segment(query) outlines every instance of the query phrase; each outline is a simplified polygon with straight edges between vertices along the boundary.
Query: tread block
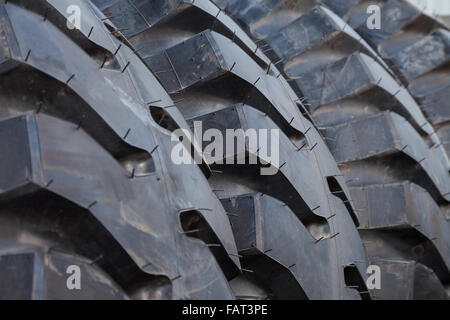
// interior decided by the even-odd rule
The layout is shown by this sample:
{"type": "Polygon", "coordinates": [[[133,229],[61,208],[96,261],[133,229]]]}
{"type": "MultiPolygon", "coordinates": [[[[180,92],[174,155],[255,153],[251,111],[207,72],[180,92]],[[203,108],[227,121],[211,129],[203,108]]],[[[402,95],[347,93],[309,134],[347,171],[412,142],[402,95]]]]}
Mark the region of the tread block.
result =
{"type": "MultiPolygon", "coordinates": [[[[111,21],[117,26],[121,26],[116,31],[123,31],[125,37],[139,52],[140,56],[147,57],[159,53],[163,49],[185,40],[203,30],[212,29],[234,40],[241,48],[255,60],[262,65],[268,66],[270,61],[257,47],[243,30],[225,13],[226,9],[219,9],[211,0],[174,0],[166,1],[162,0],[154,1],[131,0],[127,2],[123,0],[119,2],[97,0],[106,18],[111,17],[111,21]],[[120,10],[125,10],[127,15],[133,18],[138,12],[139,17],[134,25],[129,25],[134,23],[122,15],[120,10]],[[117,15],[111,15],[110,11],[118,4],[125,6],[125,8],[117,9],[117,15]]],[[[120,36],[116,32],[115,36],[121,41],[120,36]]]]}
{"type": "Polygon", "coordinates": [[[434,272],[424,265],[413,260],[397,259],[392,259],[370,258],[371,264],[379,266],[381,270],[381,289],[372,290],[372,295],[375,300],[444,300],[449,298],[444,287],[434,272]]]}
{"type": "Polygon", "coordinates": [[[303,117],[295,100],[297,99],[294,92],[286,87],[287,83],[281,81],[272,73],[263,68],[241,48],[228,38],[215,32],[207,30],[169,49],[161,54],[149,58],[147,62],[169,92],[181,94],[177,105],[180,109],[184,109],[186,118],[191,118],[206,113],[204,109],[213,110],[235,103],[244,102],[257,108],[269,114],[280,127],[291,135],[294,131],[303,132],[308,129],[307,120],[303,117]],[[233,95],[232,101],[223,106],[216,106],[200,104],[200,109],[198,102],[190,103],[190,100],[198,99],[204,89],[209,88],[215,97],[223,93],[211,88],[211,84],[219,89],[222,81],[225,81],[224,86],[232,92],[226,94],[233,95]],[[191,46],[188,54],[180,53],[180,50],[185,50],[184,45],[191,46]],[[184,89],[190,89],[183,92],[178,92],[184,89]],[[172,51],[175,58],[172,59],[172,51]],[[229,77],[220,77],[225,75],[229,77]]]}
{"type": "Polygon", "coordinates": [[[414,284],[414,274],[416,262],[413,260],[398,260],[376,259],[374,258],[369,260],[371,264],[379,266],[381,270],[381,288],[378,290],[373,290],[372,295],[375,300],[410,300],[413,298],[414,284]]]}
{"type": "Polygon", "coordinates": [[[432,70],[450,60],[450,31],[442,29],[437,29],[426,36],[418,38],[418,41],[406,47],[387,47],[381,50],[381,55],[394,63],[396,67],[407,80],[410,81],[432,70]]]}
{"type": "MultiPolygon", "coordinates": [[[[135,297],[138,289],[145,286],[148,290],[149,295],[156,298],[153,281],[161,282],[169,286],[169,292],[160,292],[162,298],[171,298],[171,287],[169,278],[163,277],[156,277],[141,270],[123,248],[105,227],[86,210],[65,199],[47,191],[41,190],[2,204],[0,217],[1,217],[2,248],[0,254],[0,261],[3,255],[30,253],[34,254],[33,285],[32,299],[107,299],[135,297]],[[81,271],[81,290],[68,290],[66,285],[69,275],[66,269],[72,265],[77,265],[81,271]],[[23,234],[29,235],[29,240],[25,244],[21,239],[23,234]]],[[[10,282],[9,287],[20,286],[20,283],[10,282]]]]}
{"type": "Polygon", "coordinates": [[[119,0],[113,1],[93,0],[93,3],[97,5],[103,12],[126,37],[131,37],[145,30],[165,17],[181,3],[181,0],[154,0],[150,1],[136,0],[119,0]]]}
{"type": "Polygon", "coordinates": [[[15,34],[14,34],[8,14],[5,8],[5,4],[1,3],[0,6],[0,74],[8,71],[19,65],[19,63],[13,59],[18,56],[20,51],[15,34]]]}
{"type": "Polygon", "coordinates": [[[357,4],[360,0],[319,0],[322,4],[326,5],[329,8],[335,13],[340,16],[344,16],[351,8],[357,4]]]}
{"type": "Polygon", "coordinates": [[[291,22],[295,20],[311,7],[315,5],[315,1],[309,1],[306,3],[303,1],[281,0],[266,0],[262,1],[246,0],[237,1],[233,0],[212,0],[237,21],[241,24],[242,28],[244,29],[255,39],[261,40],[280,30],[291,22]]]}
{"type": "Polygon", "coordinates": [[[388,185],[371,185],[360,187],[350,187],[349,189],[353,200],[358,208],[364,208],[359,211],[360,225],[360,229],[385,228],[407,225],[408,223],[406,215],[406,193],[405,186],[402,184],[388,185]],[[383,198],[382,202],[378,201],[383,198]]]}
{"type": "Polygon", "coordinates": [[[255,202],[256,198],[255,193],[251,195],[245,195],[234,198],[226,199],[221,199],[222,204],[229,217],[235,238],[238,251],[239,252],[255,249],[256,245],[255,214],[256,206],[255,202]]]}
{"type": "Polygon", "coordinates": [[[246,29],[252,24],[265,16],[283,0],[261,0],[257,1],[251,0],[242,0],[238,1],[232,0],[212,0],[216,5],[226,11],[230,15],[238,18],[238,21],[240,21],[243,28],[246,29]]]}
{"type": "MultiPolygon", "coordinates": [[[[45,115],[38,114],[33,116],[35,127],[29,129],[29,136],[39,137],[26,146],[32,150],[38,150],[40,157],[33,156],[33,168],[42,173],[38,174],[33,170],[33,183],[65,198],[86,209],[101,222],[126,249],[128,254],[133,257],[135,263],[142,268],[146,265],[146,272],[167,275],[172,279],[180,273],[188,276],[178,282],[183,286],[174,296],[183,296],[194,289],[190,283],[194,276],[196,285],[207,285],[212,280],[207,278],[199,279],[205,275],[184,268],[191,269],[194,257],[199,257],[211,277],[215,277],[213,296],[230,298],[230,293],[226,286],[226,281],[209,249],[202,243],[187,240],[181,233],[174,232],[179,239],[178,248],[192,254],[180,256],[171,255],[176,250],[172,232],[166,230],[176,230],[176,215],[167,216],[168,209],[173,212],[176,207],[168,207],[165,201],[164,186],[161,176],[153,174],[141,179],[131,177],[116,160],[94,140],[82,130],[76,130],[73,124],[45,115]],[[147,211],[142,208],[150,208],[161,215],[141,215],[147,211]],[[137,199],[135,195],[144,193],[148,196],[137,199]],[[179,269],[173,269],[176,263],[179,269]],[[41,177],[42,181],[35,178],[41,177]]],[[[233,247],[231,254],[236,252],[232,231],[224,212],[216,216],[221,204],[217,199],[217,208],[211,209],[205,215],[212,225],[222,230],[225,225],[227,235],[225,240],[219,235],[224,248],[233,247]],[[217,224],[212,219],[219,218],[221,222],[217,224]]],[[[2,165],[2,176],[11,169],[2,165]]],[[[194,294],[200,297],[206,297],[204,290],[194,294]]],[[[10,160],[7,164],[14,165],[10,160]]]]}
{"type": "Polygon", "coordinates": [[[334,32],[338,30],[336,26],[332,23],[324,12],[319,8],[317,7],[312,9],[307,13],[283,28],[278,33],[270,35],[266,40],[267,42],[278,56],[279,57],[284,60],[288,60],[293,57],[305,52],[326,38],[334,32]]]}
{"type": "MultiPolygon", "coordinates": [[[[242,150],[238,150],[238,146],[236,142],[233,150],[227,150],[227,137],[226,130],[246,129],[243,126],[241,110],[240,106],[236,105],[236,106],[229,107],[216,112],[211,113],[200,116],[188,121],[193,129],[196,121],[201,122],[202,126],[202,135],[206,131],[210,129],[214,129],[219,130],[224,138],[222,142],[222,149],[224,152],[223,156],[225,158],[229,157],[238,156],[238,152],[242,152],[242,150]]],[[[211,143],[207,141],[203,141],[203,145],[201,147],[204,149],[211,143]]],[[[257,150],[250,150],[248,145],[246,142],[245,147],[245,151],[251,151],[255,152],[257,150]]],[[[207,159],[209,156],[207,153],[206,155],[207,159]]]]}
{"type": "Polygon", "coordinates": [[[441,196],[446,199],[450,199],[449,195],[450,186],[448,182],[449,169],[447,160],[443,148],[434,146],[429,147],[422,139],[422,138],[406,120],[397,114],[389,112],[383,113],[355,120],[339,126],[328,128],[323,131],[325,136],[332,140],[329,141],[328,146],[338,162],[342,163],[383,156],[401,153],[413,159],[427,175],[427,179],[421,178],[424,184],[431,188],[433,192],[437,189],[441,196]]]}
{"type": "Polygon", "coordinates": [[[368,117],[364,119],[361,119],[339,126],[328,128],[324,131],[324,136],[335,139],[335,141],[330,140],[328,144],[332,153],[338,162],[345,162],[359,160],[382,153],[391,151],[395,151],[396,147],[395,137],[391,129],[386,112],[378,115],[368,117]]]}
{"type": "Polygon", "coordinates": [[[434,244],[438,250],[442,258],[450,269],[450,224],[446,219],[445,215],[436,203],[426,191],[417,185],[408,182],[383,185],[371,185],[355,188],[350,188],[350,192],[357,208],[365,208],[359,212],[361,222],[360,229],[375,229],[406,228],[404,227],[414,228],[420,232],[434,244]]]}
{"type": "Polygon", "coordinates": [[[10,52],[9,50],[9,46],[6,40],[6,36],[3,24],[5,23],[0,23],[0,65],[3,70],[4,66],[11,58],[10,52]]]}
{"type": "Polygon", "coordinates": [[[366,2],[352,11],[348,19],[348,23],[370,44],[374,47],[378,46],[382,42],[398,31],[419,14],[417,10],[406,3],[395,0],[389,0],[384,3],[379,1],[375,3],[381,7],[381,29],[374,29],[372,30],[367,28],[367,20],[369,16],[366,11],[367,7],[366,2]]]}
{"type": "Polygon", "coordinates": [[[125,299],[126,297],[122,290],[116,283],[108,279],[108,275],[94,264],[92,266],[91,261],[87,261],[81,257],[55,251],[48,253],[45,260],[44,275],[45,282],[41,284],[45,289],[45,299],[54,300],[54,299],[63,300],[91,299],[94,300],[98,299],[119,300],[125,299]],[[80,268],[81,280],[80,279],[81,290],[68,290],[66,283],[68,275],[67,268],[71,265],[76,265],[80,268]],[[105,278],[109,280],[104,282],[100,281],[105,278]]]}
{"type": "Polygon", "coordinates": [[[442,78],[436,76],[432,77],[426,77],[418,83],[413,83],[408,87],[411,93],[422,106],[424,112],[428,120],[434,125],[438,125],[445,122],[450,121],[450,109],[448,106],[448,101],[450,101],[450,75],[447,71],[442,78]]]}
{"type": "Polygon", "coordinates": [[[22,254],[14,254],[0,256],[0,270],[2,271],[0,274],[0,300],[27,300],[32,299],[34,266],[34,254],[30,253],[24,253],[22,254]]]}
{"type": "Polygon", "coordinates": [[[437,276],[431,269],[420,263],[416,264],[414,279],[414,293],[413,300],[446,300],[450,299],[450,297],[446,290],[446,289],[437,276]]]}
{"type": "MultiPolygon", "coordinates": [[[[252,257],[258,254],[263,254],[276,261],[293,274],[309,299],[330,299],[339,293],[330,289],[335,286],[333,282],[344,276],[344,269],[336,266],[333,241],[325,238],[321,241],[313,241],[308,231],[297,219],[289,207],[268,195],[253,193],[230,198],[221,198],[222,202],[231,214],[230,218],[237,241],[239,250],[244,256],[243,265],[246,266],[245,257],[252,257]],[[337,277],[326,277],[327,274],[337,274],[337,277]],[[318,268],[320,268],[320,272],[313,272],[318,268]]],[[[353,246],[350,256],[342,252],[340,258],[342,264],[349,264],[358,250],[353,246]]],[[[347,293],[346,288],[341,288],[343,296],[347,299],[356,299],[360,298],[356,291],[347,293]]]]}
{"type": "Polygon", "coordinates": [[[0,143],[4,151],[0,155],[0,167],[9,169],[0,175],[0,192],[6,192],[27,184],[31,179],[32,168],[30,151],[29,146],[29,141],[27,123],[27,116],[21,116],[19,117],[11,118],[0,122],[0,143]]]}
{"type": "Polygon", "coordinates": [[[169,93],[174,93],[205,79],[210,79],[224,73],[227,68],[227,66],[219,50],[215,47],[215,43],[210,34],[210,31],[205,31],[175,46],[168,49],[164,52],[155,56],[150,57],[145,60],[149,66],[156,75],[166,89],[169,93]]]}
{"type": "Polygon", "coordinates": [[[364,65],[357,54],[355,54],[324,66],[322,70],[316,70],[298,74],[296,82],[302,90],[310,103],[313,107],[317,107],[339,99],[354,93],[367,86],[371,85],[372,79],[364,65]]]}
{"type": "Polygon", "coordinates": [[[419,107],[407,90],[399,85],[385,69],[373,59],[362,53],[355,53],[349,56],[310,71],[299,74],[296,82],[302,90],[313,108],[324,106],[324,110],[330,107],[328,112],[322,113],[318,111],[315,115],[317,119],[323,126],[336,121],[341,122],[347,118],[352,118],[364,116],[368,114],[376,114],[377,110],[391,110],[400,114],[415,126],[416,130],[425,132],[429,135],[433,135],[433,129],[426,119],[419,107]],[[337,116],[334,110],[338,105],[344,109],[349,108],[350,112],[354,112],[356,116],[343,114],[337,116]],[[346,101],[347,98],[354,101],[346,101]]]}
{"type": "Polygon", "coordinates": [[[9,44],[7,43],[6,38],[5,31],[3,30],[3,26],[0,21],[0,74],[6,72],[10,70],[15,66],[18,64],[12,60],[9,48],[9,44]]]}
{"type": "MultiPolygon", "coordinates": [[[[237,105],[195,118],[191,122],[194,126],[196,121],[201,121],[202,136],[208,129],[215,129],[221,132],[224,138],[222,142],[224,153],[220,159],[216,154],[210,160],[216,163],[220,160],[227,159],[219,164],[223,170],[240,170],[238,166],[231,166],[227,165],[229,159],[241,165],[247,164],[259,167],[269,162],[268,155],[277,151],[272,149],[272,138],[270,134],[263,138],[258,137],[257,130],[262,128],[266,129],[275,128],[273,123],[265,117],[261,122],[262,113],[248,106],[237,105]],[[246,135],[251,136],[254,132],[254,137],[258,139],[258,145],[251,144],[246,135]],[[265,152],[258,152],[258,146],[267,146],[265,152]],[[233,139],[234,150],[228,149],[231,144],[227,139],[233,139]],[[227,130],[235,130],[235,135],[228,136],[227,130]],[[264,143],[261,139],[267,139],[264,143]],[[247,156],[249,160],[245,161],[247,156]]],[[[299,179],[295,176],[294,172],[299,176],[304,176],[304,179],[315,179],[310,181],[310,185],[318,185],[323,182],[310,175],[312,170],[316,170],[311,163],[311,159],[306,160],[288,139],[285,135],[282,135],[279,148],[280,156],[279,163],[273,163],[272,166],[279,168],[282,164],[283,159],[298,157],[294,160],[285,163],[287,168],[292,169],[282,171],[278,169],[271,175],[263,176],[265,181],[273,181],[273,184],[283,184],[285,189],[282,197],[289,195],[290,200],[299,219],[308,228],[312,227],[311,236],[318,238],[329,234],[329,224],[320,212],[325,209],[317,208],[315,212],[311,210],[320,203],[325,204],[325,195],[317,192],[312,193],[310,188],[301,184],[299,179]],[[320,226],[320,230],[315,234],[315,226],[320,226]]],[[[204,149],[211,143],[203,141],[203,149],[207,152],[213,151],[204,149]]],[[[267,192],[278,193],[275,189],[269,188],[267,192]]]]}

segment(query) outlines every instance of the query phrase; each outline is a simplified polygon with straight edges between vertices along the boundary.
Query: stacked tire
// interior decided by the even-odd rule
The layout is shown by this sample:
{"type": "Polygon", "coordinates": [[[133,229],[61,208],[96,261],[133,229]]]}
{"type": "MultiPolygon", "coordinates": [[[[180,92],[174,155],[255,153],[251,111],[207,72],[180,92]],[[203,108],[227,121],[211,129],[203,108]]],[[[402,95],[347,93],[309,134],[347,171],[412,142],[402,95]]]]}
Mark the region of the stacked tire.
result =
{"type": "Polygon", "coordinates": [[[448,82],[448,30],[443,24],[403,1],[335,1],[139,0],[10,0],[0,4],[1,43],[0,48],[0,141],[5,151],[0,156],[0,214],[2,234],[0,242],[0,297],[6,299],[104,298],[137,299],[447,299],[450,256],[449,209],[450,191],[447,124],[450,111],[445,105],[448,82]],[[171,160],[176,130],[192,131],[200,120],[203,130],[279,129],[279,164],[270,164],[262,153],[247,144],[243,154],[233,154],[233,159],[257,157],[255,164],[211,160],[189,134],[184,142],[197,162],[178,164],[171,160]],[[365,29],[364,11],[368,4],[379,4],[385,30],[365,29]],[[381,268],[381,288],[366,288],[367,269],[370,264],[381,268]],[[81,290],[68,289],[68,267],[76,265],[81,270],[81,290]],[[76,10],[80,12],[78,25],[67,24],[76,10]],[[275,175],[260,175],[261,168],[274,167],[275,175]]]}

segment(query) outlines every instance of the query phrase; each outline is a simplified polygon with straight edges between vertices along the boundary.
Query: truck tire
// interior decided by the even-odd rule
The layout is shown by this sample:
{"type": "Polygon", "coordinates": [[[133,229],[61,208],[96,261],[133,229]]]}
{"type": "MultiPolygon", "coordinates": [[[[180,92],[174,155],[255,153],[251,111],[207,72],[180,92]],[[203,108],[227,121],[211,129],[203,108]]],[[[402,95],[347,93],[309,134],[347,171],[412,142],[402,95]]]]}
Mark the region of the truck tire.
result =
{"type": "Polygon", "coordinates": [[[443,298],[448,295],[450,258],[449,241],[449,172],[447,127],[450,114],[446,101],[450,76],[448,68],[449,56],[448,27],[439,19],[427,15],[408,1],[364,1],[354,0],[328,1],[249,1],[215,0],[220,9],[236,21],[279,68],[306,107],[305,114],[309,116],[322,134],[346,179],[360,222],[359,230],[371,264],[380,266],[382,273],[382,288],[373,292],[373,297],[379,299],[443,298]],[[380,29],[369,28],[368,21],[373,14],[373,4],[380,8],[380,29]]]}
{"type": "Polygon", "coordinates": [[[298,6],[292,11],[288,1],[254,8],[255,1],[230,1],[46,0],[11,0],[0,4],[1,45],[0,50],[0,142],[5,152],[0,157],[1,244],[0,261],[2,268],[0,298],[71,299],[345,299],[446,297],[449,255],[448,210],[449,191],[448,160],[439,139],[408,90],[400,87],[399,79],[377,52],[368,46],[351,52],[336,49],[329,61],[327,44],[349,44],[354,33],[335,30],[342,20],[328,8],[298,6]],[[257,158],[256,164],[226,164],[202,155],[206,145],[198,145],[192,135],[201,120],[201,134],[208,129],[279,130],[279,163],[271,164],[266,154],[247,145],[244,153],[233,153],[233,160],[257,158]],[[300,24],[316,43],[303,43],[292,38],[291,25],[279,25],[278,13],[288,10],[299,13],[292,25],[300,24]],[[382,268],[382,289],[369,291],[366,286],[368,262],[382,268]],[[181,142],[173,137],[182,129],[186,134],[180,138],[195,162],[178,164],[173,161],[173,150],[181,142]],[[292,57],[304,52],[315,59],[307,66],[290,64],[292,57]],[[268,33],[262,36],[253,31],[244,11],[259,24],[268,33]],[[323,75],[344,78],[335,90],[323,75]],[[324,31],[317,17],[332,20],[324,31]],[[376,98],[369,107],[360,105],[371,97],[376,98]],[[275,170],[275,175],[261,175],[262,170],[275,170]],[[373,84],[373,75],[381,76],[383,81],[373,84]],[[288,46],[279,41],[286,37],[288,46]]]}

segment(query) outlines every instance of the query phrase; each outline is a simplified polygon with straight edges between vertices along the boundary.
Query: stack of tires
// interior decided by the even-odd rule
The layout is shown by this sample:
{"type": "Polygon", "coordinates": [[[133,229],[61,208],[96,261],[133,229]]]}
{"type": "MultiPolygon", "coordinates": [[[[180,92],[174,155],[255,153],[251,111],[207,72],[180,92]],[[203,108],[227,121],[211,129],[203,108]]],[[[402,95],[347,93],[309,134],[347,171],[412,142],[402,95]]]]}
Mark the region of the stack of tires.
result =
{"type": "Polygon", "coordinates": [[[39,299],[67,298],[176,299],[447,299],[450,281],[450,186],[449,171],[450,131],[449,84],[450,33],[445,24],[406,1],[394,0],[63,0],[10,0],[0,3],[0,142],[4,151],[0,155],[0,269],[0,298],[39,299]],[[279,164],[270,164],[262,153],[246,143],[244,153],[234,152],[233,159],[257,157],[257,163],[239,163],[206,157],[190,134],[183,139],[195,161],[176,164],[172,158],[176,130],[192,131],[200,120],[203,130],[279,130],[279,164]],[[81,290],[68,290],[67,268],[76,265],[81,274],[81,290]],[[379,30],[368,23],[375,13],[380,12],[379,30]],[[260,175],[267,166],[275,168],[275,175],[260,175]],[[368,270],[380,271],[381,279],[373,280],[368,270]]]}

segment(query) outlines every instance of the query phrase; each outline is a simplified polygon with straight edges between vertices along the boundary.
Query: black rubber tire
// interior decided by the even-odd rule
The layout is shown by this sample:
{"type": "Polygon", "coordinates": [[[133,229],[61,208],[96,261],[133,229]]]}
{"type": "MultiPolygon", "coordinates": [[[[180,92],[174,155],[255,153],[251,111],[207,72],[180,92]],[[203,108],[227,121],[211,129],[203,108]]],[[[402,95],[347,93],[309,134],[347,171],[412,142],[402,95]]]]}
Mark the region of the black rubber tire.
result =
{"type": "MultiPolygon", "coordinates": [[[[3,36],[0,51],[0,144],[10,152],[0,155],[0,191],[2,228],[0,265],[7,270],[19,270],[17,282],[8,281],[11,272],[1,273],[1,298],[294,299],[445,298],[448,283],[449,239],[447,210],[450,190],[448,160],[440,141],[406,89],[401,89],[394,73],[371,47],[353,44],[353,35],[339,29],[340,18],[310,1],[291,6],[289,1],[269,1],[259,8],[254,1],[212,1],[39,0],[13,0],[0,4],[0,27],[3,36]],[[203,158],[201,164],[177,165],[170,160],[173,130],[181,128],[189,130],[194,121],[202,121],[204,129],[280,129],[280,161],[276,176],[259,175],[265,159],[247,145],[246,155],[257,155],[258,165],[221,165],[203,158]],[[382,289],[369,292],[365,286],[368,253],[369,261],[382,267],[382,289]],[[81,266],[82,290],[68,290],[64,271],[72,264],[81,266]],[[72,4],[81,9],[80,29],[69,29],[66,24],[72,4]],[[293,68],[303,76],[293,75],[291,58],[311,52],[312,62],[293,68]],[[308,34],[310,43],[289,38],[294,34],[282,30],[292,26],[308,34]],[[324,82],[325,75],[342,80],[337,89],[324,82]],[[364,109],[360,106],[370,98],[377,102],[364,109]],[[265,32],[262,36],[251,25],[257,23],[265,32]],[[54,264],[56,251],[65,256],[54,264]],[[373,75],[381,75],[382,82],[373,81],[373,75]],[[289,20],[278,18],[288,11],[289,20]],[[335,54],[328,55],[327,42],[335,54]]],[[[349,12],[356,1],[341,1],[347,7],[349,12]]],[[[192,156],[198,156],[197,147],[192,146],[192,156]]]]}
{"type": "Polygon", "coordinates": [[[447,106],[450,80],[449,61],[449,31],[443,22],[424,13],[407,1],[394,0],[380,1],[341,0],[301,1],[250,1],[216,0],[217,5],[240,24],[248,34],[277,65],[306,106],[306,110],[320,130],[346,178],[361,223],[359,229],[371,264],[378,264],[382,270],[382,289],[373,291],[372,296],[378,299],[447,298],[450,281],[449,194],[450,189],[448,151],[448,125],[450,110],[447,106]],[[381,30],[369,29],[366,22],[372,13],[367,13],[368,5],[378,5],[381,9],[381,30]]]}

